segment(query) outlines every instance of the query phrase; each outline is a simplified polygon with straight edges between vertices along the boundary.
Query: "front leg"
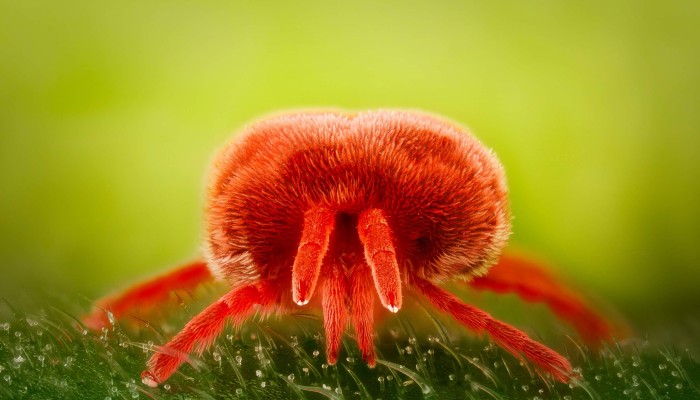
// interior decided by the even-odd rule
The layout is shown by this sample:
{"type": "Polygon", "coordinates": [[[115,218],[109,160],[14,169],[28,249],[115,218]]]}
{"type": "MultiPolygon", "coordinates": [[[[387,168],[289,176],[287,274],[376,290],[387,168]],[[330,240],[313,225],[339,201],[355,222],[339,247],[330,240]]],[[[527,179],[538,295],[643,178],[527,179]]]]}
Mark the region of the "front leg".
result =
{"type": "Polygon", "coordinates": [[[494,341],[517,357],[523,355],[529,360],[547,372],[551,373],[558,381],[567,382],[574,376],[571,365],[564,357],[553,350],[531,339],[523,332],[512,326],[495,319],[487,313],[475,307],[463,303],[459,298],[428,281],[414,276],[411,283],[413,288],[436,308],[451,315],[456,320],[476,333],[487,333],[494,341]]]}
{"type": "Polygon", "coordinates": [[[222,331],[226,319],[230,317],[237,328],[256,311],[256,305],[265,308],[279,304],[279,292],[277,287],[267,282],[261,281],[255,284],[251,284],[234,289],[209,306],[203,311],[189,321],[183,329],[165,345],[158,349],[147,363],[148,369],[142,373],[142,380],[144,384],[154,387],[166,380],[186,361],[190,352],[194,350],[200,353],[210,346],[222,331]]]}

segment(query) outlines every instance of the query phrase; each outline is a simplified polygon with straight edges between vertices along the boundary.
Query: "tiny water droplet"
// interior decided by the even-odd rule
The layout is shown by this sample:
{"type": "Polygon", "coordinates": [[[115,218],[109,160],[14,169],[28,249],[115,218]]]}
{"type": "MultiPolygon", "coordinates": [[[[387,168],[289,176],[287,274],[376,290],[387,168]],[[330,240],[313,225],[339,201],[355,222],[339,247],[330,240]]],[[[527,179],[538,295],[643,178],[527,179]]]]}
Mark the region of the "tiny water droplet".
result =
{"type": "Polygon", "coordinates": [[[262,377],[263,376],[263,372],[260,370],[256,370],[256,372],[255,373],[258,378],[262,377]]]}
{"type": "Polygon", "coordinates": [[[667,365],[665,364],[659,364],[658,368],[661,370],[665,370],[667,367],[667,365]]]}
{"type": "Polygon", "coordinates": [[[287,379],[290,381],[294,381],[295,377],[293,373],[289,375],[288,374],[287,379]]]}
{"type": "Polygon", "coordinates": [[[449,374],[448,378],[452,381],[455,380],[455,376],[456,378],[455,374],[449,374]]]}

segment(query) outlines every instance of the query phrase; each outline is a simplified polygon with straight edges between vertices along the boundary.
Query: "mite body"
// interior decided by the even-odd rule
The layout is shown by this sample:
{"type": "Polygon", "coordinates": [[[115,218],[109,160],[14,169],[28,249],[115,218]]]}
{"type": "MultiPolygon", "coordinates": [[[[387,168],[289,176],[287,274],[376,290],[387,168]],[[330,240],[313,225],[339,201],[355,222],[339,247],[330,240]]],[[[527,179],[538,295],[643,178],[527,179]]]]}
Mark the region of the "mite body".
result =
{"type": "Polygon", "coordinates": [[[207,192],[205,262],[196,262],[117,296],[100,300],[99,308],[84,321],[91,326],[100,326],[105,308],[122,317],[136,304],[153,304],[170,290],[191,287],[211,277],[210,273],[230,283],[231,290],[191,320],[179,334],[152,356],[142,377],[145,384],[155,385],[167,379],[186,359],[188,352],[205,349],[219,334],[228,318],[238,326],[257,311],[264,314],[289,312],[305,306],[314,295],[321,298],[328,363],[335,364],[344,327],[351,324],[364,359],[372,367],[376,360],[373,342],[373,303],[378,300],[390,312],[400,311],[405,290],[412,291],[475,332],[483,333],[517,356],[523,356],[564,382],[571,377],[571,365],[561,355],[529,338],[524,333],[467,304],[437,285],[452,278],[479,283],[480,288],[526,294],[552,306],[562,317],[574,321],[583,318],[599,325],[591,335],[595,339],[607,336],[607,327],[574,295],[560,289],[555,282],[538,270],[537,282],[509,281],[507,276],[529,276],[522,263],[499,262],[497,279],[489,280],[488,268],[497,261],[510,233],[510,217],[503,169],[494,155],[467,132],[453,124],[421,113],[398,111],[377,111],[357,113],[325,112],[281,115],[251,125],[216,156],[207,192]]]}
{"type": "Polygon", "coordinates": [[[347,276],[356,268],[370,267],[379,298],[384,306],[394,311],[401,305],[401,281],[409,281],[412,276],[433,281],[483,273],[497,258],[510,232],[507,192],[500,162],[475,139],[452,126],[427,116],[404,112],[371,112],[358,114],[300,114],[275,118],[255,124],[238,140],[225,148],[217,157],[209,190],[207,259],[211,269],[234,285],[256,282],[263,279],[292,285],[295,303],[306,303],[312,294],[320,277],[324,280],[336,272],[347,276]]]}

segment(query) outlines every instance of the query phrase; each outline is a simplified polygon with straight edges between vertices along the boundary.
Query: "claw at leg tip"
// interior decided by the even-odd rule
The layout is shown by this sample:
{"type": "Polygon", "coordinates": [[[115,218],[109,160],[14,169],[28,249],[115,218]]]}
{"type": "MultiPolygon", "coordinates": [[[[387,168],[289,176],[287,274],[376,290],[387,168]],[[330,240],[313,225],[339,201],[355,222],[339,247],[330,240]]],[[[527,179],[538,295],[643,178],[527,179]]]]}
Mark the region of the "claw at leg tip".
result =
{"type": "Polygon", "coordinates": [[[298,299],[300,300],[295,300],[295,303],[300,306],[303,306],[309,303],[309,299],[303,299],[305,300],[298,299]]]}
{"type": "Polygon", "coordinates": [[[150,387],[157,387],[159,383],[154,375],[154,374],[149,371],[144,371],[141,375],[142,383],[150,387]]]}
{"type": "Polygon", "coordinates": [[[401,306],[401,305],[396,303],[395,301],[390,300],[385,302],[383,301],[382,303],[386,309],[387,308],[390,312],[394,313],[397,313],[399,310],[401,306]]]}

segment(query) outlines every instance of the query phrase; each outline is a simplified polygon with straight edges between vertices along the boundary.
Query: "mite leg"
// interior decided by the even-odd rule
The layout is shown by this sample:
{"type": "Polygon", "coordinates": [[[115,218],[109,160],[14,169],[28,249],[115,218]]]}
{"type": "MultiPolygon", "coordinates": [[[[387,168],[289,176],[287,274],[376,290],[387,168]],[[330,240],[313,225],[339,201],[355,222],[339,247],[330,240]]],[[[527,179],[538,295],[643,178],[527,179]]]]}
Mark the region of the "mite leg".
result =
{"type": "Polygon", "coordinates": [[[361,262],[354,267],[349,278],[350,284],[351,308],[352,319],[359,348],[363,358],[370,368],[376,366],[376,358],[373,340],[374,314],[374,301],[373,286],[370,267],[363,262],[361,262]]]}
{"type": "Polygon", "coordinates": [[[323,299],[322,303],[325,333],[326,337],[326,351],[328,363],[333,366],[336,363],[343,332],[345,327],[346,315],[346,306],[345,302],[347,294],[347,284],[344,272],[339,264],[333,263],[327,277],[324,282],[323,291],[323,299]]]}
{"type": "Polygon", "coordinates": [[[153,387],[166,380],[186,361],[190,352],[194,350],[201,353],[213,342],[223,329],[226,319],[231,318],[234,325],[239,326],[254,313],[256,305],[267,306],[275,303],[278,296],[277,289],[264,282],[243,286],[232,290],[189,321],[183,329],[165,345],[160,348],[150,359],[147,363],[147,370],[142,373],[142,379],[143,383],[153,387]]]}
{"type": "Polygon", "coordinates": [[[332,210],[317,207],[306,212],[304,218],[304,225],[300,242],[292,269],[292,289],[293,301],[299,305],[306,305],[313,294],[320,274],[322,262],[328,248],[331,233],[334,227],[335,215],[332,210]]]}
{"type": "Polygon", "coordinates": [[[358,235],[364,247],[366,260],[371,269],[373,280],[382,305],[392,312],[397,312],[401,307],[402,303],[401,280],[393,242],[393,236],[387,221],[382,211],[378,209],[367,209],[360,214],[358,220],[358,235]]]}
{"type": "Polygon", "coordinates": [[[119,294],[103,298],[97,301],[93,311],[82,318],[85,325],[91,329],[98,330],[109,324],[106,311],[110,311],[116,319],[120,319],[129,313],[137,309],[144,312],[158,308],[168,297],[171,292],[178,290],[194,290],[198,285],[214,279],[205,262],[197,261],[183,266],[172,271],[135,286],[119,294]]]}
{"type": "Polygon", "coordinates": [[[474,278],[470,283],[472,287],[482,290],[489,290],[499,293],[505,293],[512,292],[529,302],[543,302],[558,316],[573,325],[584,340],[592,344],[597,344],[602,340],[609,340],[612,336],[609,324],[588,306],[584,300],[577,293],[560,282],[544,267],[523,257],[511,255],[503,255],[497,264],[490,268],[486,276],[474,278]]]}
{"type": "Polygon", "coordinates": [[[572,368],[570,364],[564,357],[545,346],[531,339],[523,332],[509,325],[494,319],[486,312],[464,303],[455,296],[430,282],[421,278],[413,277],[412,282],[413,287],[431,303],[436,308],[451,315],[458,321],[470,329],[478,333],[487,332],[493,340],[516,356],[522,354],[529,360],[562,382],[567,382],[572,376],[572,368]]]}

